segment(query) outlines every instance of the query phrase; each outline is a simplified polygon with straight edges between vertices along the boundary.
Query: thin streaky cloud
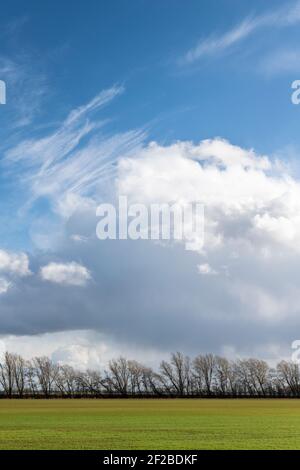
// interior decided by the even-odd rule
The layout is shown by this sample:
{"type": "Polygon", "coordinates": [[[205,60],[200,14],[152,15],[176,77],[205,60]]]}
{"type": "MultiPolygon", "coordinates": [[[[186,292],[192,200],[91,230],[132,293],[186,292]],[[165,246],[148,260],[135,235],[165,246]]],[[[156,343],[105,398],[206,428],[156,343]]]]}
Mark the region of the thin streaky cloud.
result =
{"type": "Polygon", "coordinates": [[[22,141],[16,146],[5,153],[4,164],[7,170],[16,175],[28,192],[28,197],[25,202],[24,206],[27,211],[39,197],[47,197],[52,201],[55,207],[60,207],[64,213],[66,211],[62,207],[70,194],[79,198],[91,198],[99,196],[102,182],[115,176],[118,159],[132,154],[140,147],[146,136],[144,130],[132,130],[111,135],[103,135],[102,128],[107,121],[98,118],[91,119],[91,113],[101,108],[123,92],[123,87],[114,86],[103,91],[86,104],[73,110],[55,131],[41,138],[33,138],[22,141]]]}
{"type": "Polygon", "coordinates": [[[205,39],[199,43],[193,48],[188,51],[180,62],[187,65],[193,63],[198,60],[204,56],[212,55],[216,53],[219,53],[232,46],[246,37],[256,28],[256,22],[250,19],[246,19],[236,27],[219,37],[210,37],[209,39],[205,39]]]}
{"type": "Polygon", "coordinates": [[[118,86],[114,85],[114,86],[101,92],[93,99],[88,103],[72,111],[69,115],[65,122],[67,126],[75,122],[89,112],[98,109],[102,107],[124,91],[124,86],[118,86]]]}
{"type": "Polygon", "coordinates": [[[187,51],[185,55],[179,60],[179,65],[191,65],[205,56],[212,56],[223,52],[238,44],[259,29],[270,27],[286,27],[294,25],[300,21],[300,2],[298,1],[291,4],[287,7],[281,8],[273,12],[246,18],[230,30],[218,36],[216,35],[210,37],[202,40],[194,47],[187,51]]]}

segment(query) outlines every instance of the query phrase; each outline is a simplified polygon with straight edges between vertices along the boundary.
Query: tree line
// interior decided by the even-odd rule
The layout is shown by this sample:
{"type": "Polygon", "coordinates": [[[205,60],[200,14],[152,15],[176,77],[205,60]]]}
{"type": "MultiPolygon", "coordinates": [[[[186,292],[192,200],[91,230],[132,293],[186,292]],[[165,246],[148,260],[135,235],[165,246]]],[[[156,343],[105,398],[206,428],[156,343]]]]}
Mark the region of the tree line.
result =
{"type": "Polygon", "coordinates": [[[6,352],[0,363],[0,397],[5,398],[17,397],[22,398],[32,397],[41,398],[49,398],[60,397],[66,398],[85,397],[181,397],[300,397],[300,366],[294,362],[282,361],[274,368],[270,367],[266,361],[252,358],[233,361],[211,354],[199,355],[192,359],[179,352],[172,353],[169,361],[162,361],[156,371],[134,360],[129,360],[123,357],[109,361],[107,370],[77,370],[69,365],[63,365],[55,363],[48,357],[36,357],[31,360],[25,360],[21,355],[6,352]]]}

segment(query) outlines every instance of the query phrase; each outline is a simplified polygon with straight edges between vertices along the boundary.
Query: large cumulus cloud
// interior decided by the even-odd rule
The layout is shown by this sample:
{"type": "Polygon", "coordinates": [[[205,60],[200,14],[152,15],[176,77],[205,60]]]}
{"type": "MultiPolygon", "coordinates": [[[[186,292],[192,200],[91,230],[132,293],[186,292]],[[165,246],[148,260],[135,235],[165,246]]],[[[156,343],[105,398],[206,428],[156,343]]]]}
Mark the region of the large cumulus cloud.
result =
{"type": "Polygon", "coordinates": [[[177,142],[167,147],[153,143],[137,149],[118,159],[116,176],[112,179],[107,198],[115,201],[118,195],[127,195],[130,202],[149,204],[176,201],[181,204],[197,200],[205,206],[205,246],[194,247],[194,251],[186,251],[184,243],[121,240],[98,241],[95,234],[96,225],[95,208],[98,202],[97,192],[74,195],[63,186],[63,201],[55,188],[56,200],[54,206],[76,197],[76,202],[71,211],[61,211],[63,234],[52,251],[32,253],[30,260],[31,276],[16,277],[11,288],[0,297],[1,334],[31,334],[75,330],[95,330],[122,344],[143,346],[159,351],[181,349],[187,352],[206,351],[222,352],[233,349],[241,353],[267,355],[272,351],[287,350],[300,331],[300,292],[298,287],[300,251],[300,183],[290,176],[282,163],[233,145],[223,139],[212,139],[195,144],[190,142],[177,142]],[[79,287],[70,283],[49,282],[38,275],[42,266],[52,266],[78,264],[89,273],[89,280],[79,287]]]}

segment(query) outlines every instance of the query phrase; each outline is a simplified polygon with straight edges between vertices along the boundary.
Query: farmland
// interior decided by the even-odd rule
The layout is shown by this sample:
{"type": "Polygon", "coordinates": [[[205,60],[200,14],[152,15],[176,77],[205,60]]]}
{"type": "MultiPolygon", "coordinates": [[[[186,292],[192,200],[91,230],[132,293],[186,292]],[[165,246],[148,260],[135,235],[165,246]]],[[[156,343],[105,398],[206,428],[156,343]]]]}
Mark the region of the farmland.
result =
{"type": "Polygon", "coordinates": [[[300,400],[278,399],[143,399],[93,399],[13,400],[1,399],[0,404],[0,449],[153,449],[300,449],[300,400]]]}

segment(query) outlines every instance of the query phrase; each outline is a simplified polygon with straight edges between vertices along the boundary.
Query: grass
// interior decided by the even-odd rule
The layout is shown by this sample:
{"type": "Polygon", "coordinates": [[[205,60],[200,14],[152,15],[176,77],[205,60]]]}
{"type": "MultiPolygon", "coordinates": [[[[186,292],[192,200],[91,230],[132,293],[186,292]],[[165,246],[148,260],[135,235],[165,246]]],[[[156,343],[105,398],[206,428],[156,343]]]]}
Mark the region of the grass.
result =
{"type": "Polygon", "coordinates": [[[0,399],[0,449],[105,449],[109,450],[120,449],[166,449],[300,449],[300,400],[259,399],[227,400],[184,399],[110,400],[8,400],[0,399]]]}

